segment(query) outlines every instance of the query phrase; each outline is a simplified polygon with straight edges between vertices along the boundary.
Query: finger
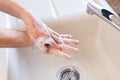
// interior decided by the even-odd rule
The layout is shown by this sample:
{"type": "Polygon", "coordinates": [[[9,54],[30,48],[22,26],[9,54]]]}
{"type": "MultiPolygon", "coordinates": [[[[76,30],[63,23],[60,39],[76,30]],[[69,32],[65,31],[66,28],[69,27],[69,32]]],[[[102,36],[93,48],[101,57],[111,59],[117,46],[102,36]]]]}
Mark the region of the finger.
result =
{"type": "Polygon", "coordinates": [[[58,37],[60,35],[58,33],[51,29],[52,28],[47,27],[52,33],[58,37]]]}
{"type": "Polygon", "coordinates": [[[56,35],[52,35],[52,37],[55,41],[57,44],[63,44],[64,43],[61,38],[62,37],[57,37],[56,35]]]}
{"type": "Polygon", "coordinates": [[[63,42],[66,44],[78,44],[79,42],[79,40],[71,39],[66,38],[62,38],[63,42]]]}
{"type": "Polygon", "coordinates": [[[76,48],[69,46],[65,44],[60,44],[60,48],[63,50],[65,50],[73,52],[77,52],[80,51],[76,48]]]}
{"type": "Polygon", "coordinates": [[[72,38],[72,35],[66,34],[61,34],[60,36],[63,38],[72,38]]]}
{"type": "Polygon", "coordinates": [[[59,50],[54,49],[49,52],[58,56],[64,57],[66,59],[70,59],[71,57],[63,52],[62,52],[59,50]]]}
{"type": "Polygon", "coordinates": [[[51,48],[58,49],[60,49],[60,47],[54,42],[50,44],[51,48]]]}

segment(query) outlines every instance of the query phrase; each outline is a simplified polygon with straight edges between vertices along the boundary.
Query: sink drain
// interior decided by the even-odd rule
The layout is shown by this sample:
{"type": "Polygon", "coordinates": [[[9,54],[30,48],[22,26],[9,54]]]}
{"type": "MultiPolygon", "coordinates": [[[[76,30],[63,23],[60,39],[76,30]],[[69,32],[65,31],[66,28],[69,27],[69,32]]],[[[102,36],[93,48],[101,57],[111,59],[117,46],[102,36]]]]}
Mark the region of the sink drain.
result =
{"type": "Polygon", "coordinates": [[[57,75],[57,80],[81,80],[81,74],[79,69],[73,66],[66,66],[61,69],[60,70],[57,75]]]}

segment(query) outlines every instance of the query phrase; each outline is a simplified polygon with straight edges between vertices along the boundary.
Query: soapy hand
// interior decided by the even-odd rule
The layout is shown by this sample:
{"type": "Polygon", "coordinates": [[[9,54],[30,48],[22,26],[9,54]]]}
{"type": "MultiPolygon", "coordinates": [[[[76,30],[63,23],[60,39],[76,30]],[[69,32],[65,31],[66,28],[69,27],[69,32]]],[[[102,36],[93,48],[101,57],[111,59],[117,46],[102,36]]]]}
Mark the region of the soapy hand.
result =
{"type": "Polygon", "coordinates": [[[45,27],[48,29],[50,36],[53,40],[54,41],[45,47],[48,49],[48,53],[50,53],[60,56],[64,57],[69,59],[71,57],[63,52],[61,51],[64,50],[72,52],[78,52],[78,49],[67,45],[68,44],[77,44],[80,42],[78,40],[72,39],[71,40],[72,36],[71,35],[65,34],[59,34],[48,27],[46,26],[48,25],[46,25],[43,23],[42,23],[44,27],[45,27]],[[56,46],[53,45],[56,44],[56,46]]]}
{"type": "Polygon", "coordinates": [[[59,34],[48,27],[47,25],[40,21],[39,22],[32,18],[28,20],[29,21],[25,23],[27,31],[28,34],[33,42],[33,46],[38,48],[40,52],[48,54],[54,54],[68,59],[71,58],[69,55],[61,51],[64,50],[72,52],[78,52],[78,49],[67,45],[68,44],[77,44],[80,42],[77,40],[71,39],[72,37],[71,35],[63,34],[59,34]]]}

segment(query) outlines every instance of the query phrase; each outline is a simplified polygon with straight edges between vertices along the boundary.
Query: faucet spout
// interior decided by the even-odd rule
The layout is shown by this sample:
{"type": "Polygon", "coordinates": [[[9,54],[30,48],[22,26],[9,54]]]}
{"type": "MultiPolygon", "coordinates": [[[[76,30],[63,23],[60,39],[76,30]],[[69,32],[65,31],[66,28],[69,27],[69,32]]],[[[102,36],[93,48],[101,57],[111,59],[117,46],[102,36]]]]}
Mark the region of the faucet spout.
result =
{"type": "Polygon", "coordinates": [[[118,17],[114,14],[108,10],[95,3],[88,3],[87,8],[87,13],[91,15],[96,15],[105,21],[110,24],[118,30],[120,31],[120,18],[118,17]]]}

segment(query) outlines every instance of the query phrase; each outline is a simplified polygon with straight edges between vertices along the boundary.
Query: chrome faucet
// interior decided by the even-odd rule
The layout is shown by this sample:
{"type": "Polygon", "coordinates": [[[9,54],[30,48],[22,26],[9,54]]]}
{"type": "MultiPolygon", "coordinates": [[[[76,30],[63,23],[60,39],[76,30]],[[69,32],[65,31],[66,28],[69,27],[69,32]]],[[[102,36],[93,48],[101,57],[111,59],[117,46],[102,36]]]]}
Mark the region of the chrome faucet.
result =
{"type": "Polygon", "coordinates": [[[104,8],[103,8],[99,5],[95,3],[88,3],[87,6],[87,13],[91,15],[96,15],[101,18],[105,21],[110,24],[118,30],[120,31],[120,18],[119,17],[108,10],[104,8]]]}

